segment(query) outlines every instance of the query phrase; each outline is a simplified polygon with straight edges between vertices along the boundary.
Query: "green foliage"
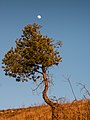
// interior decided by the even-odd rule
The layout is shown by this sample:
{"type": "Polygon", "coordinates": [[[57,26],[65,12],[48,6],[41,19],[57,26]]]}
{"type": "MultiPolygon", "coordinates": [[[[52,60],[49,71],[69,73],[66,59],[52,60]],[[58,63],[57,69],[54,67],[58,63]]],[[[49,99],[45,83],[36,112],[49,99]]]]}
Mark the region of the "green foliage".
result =
{"type": "Polygon", "coordinates": [[[19,81],[19,77],[21,81],[22,80],[26,81],[28,79],[26,78],[31,79],[33,78],[33,80],[40,78],[38,74],[36,77],[36,73],[40,74],[41,73],[42,75],[42,66],[46,69],[54,65],[58,65],[59,62],[61,62],[61,58],[59,54],[58,49],[59,44],[55,44],[53,40],[50,38],[46,36],[44,36],[40,33],[39,29],[42,27],[34,23],[34,24],[30,24],[24,27],[24,29],[22,31],[23,33],[20,38],[16,40],[16,46],[15,48],[11,48],[5,55],[5,56],[2,61],[3,61],[2,63],[4,64],[3,68],[5,72],[5,76],[6,75],[17,78],[16,80],[19,81]]]}

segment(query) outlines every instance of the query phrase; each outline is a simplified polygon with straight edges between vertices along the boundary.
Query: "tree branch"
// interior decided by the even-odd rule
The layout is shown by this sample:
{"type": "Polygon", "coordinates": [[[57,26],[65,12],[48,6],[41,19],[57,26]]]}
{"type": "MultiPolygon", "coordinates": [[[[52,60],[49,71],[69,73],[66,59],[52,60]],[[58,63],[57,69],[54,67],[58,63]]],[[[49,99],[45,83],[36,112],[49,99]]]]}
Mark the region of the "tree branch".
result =
{"type": "Polygon", "coordinates": [[[75,100],[77,100],[77,99],[74,92],[70,79],[71,75],[67,78],[64,76],[64,77],[68,82],[70,86],[71,90],[75,100]]]}
{"type": "Polygon", "coordinates": [[[38,84],[38,86],[34,89],[32,90],[33,92],[37,90],[43,83],[45,81],[42,81],[42,82],[38,84]]]}

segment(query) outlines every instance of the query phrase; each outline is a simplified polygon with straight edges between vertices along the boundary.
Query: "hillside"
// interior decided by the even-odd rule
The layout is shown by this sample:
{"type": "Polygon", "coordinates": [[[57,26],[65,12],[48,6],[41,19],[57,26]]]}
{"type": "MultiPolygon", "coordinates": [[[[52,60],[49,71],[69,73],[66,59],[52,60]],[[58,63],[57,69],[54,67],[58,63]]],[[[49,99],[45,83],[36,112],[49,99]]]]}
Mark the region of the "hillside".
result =
{"type": "MultiPolygon", "coordinates": [[[[11,109],[5,110],[0,110],[0,120],[51,120],[51,114],[52,116],[51,109],[50,107],[45,105],[41,105],[41,106],[30,107],[26,108],[11,109]]],[[[70,103],[61,104],[60,103],[58,108],[57,112],[58,110],[58,115],[60,116],[60,120],[90,120],[90,100],[81,100],[79,101],[74,101],[70,103]]]]}

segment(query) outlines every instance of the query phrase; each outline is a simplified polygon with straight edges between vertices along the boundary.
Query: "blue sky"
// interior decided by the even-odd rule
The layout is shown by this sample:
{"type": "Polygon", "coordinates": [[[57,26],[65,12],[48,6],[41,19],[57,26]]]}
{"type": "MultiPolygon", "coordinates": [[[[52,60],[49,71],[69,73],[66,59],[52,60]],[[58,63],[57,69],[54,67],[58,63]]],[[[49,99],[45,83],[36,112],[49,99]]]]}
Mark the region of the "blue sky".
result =
{"type": "Polygon", "coordinates": [[[77,86],[77,83],[80,82],[86,85],[86,87],[90,92],[90,0],[22,0],[10,0],[6,1],[4,0],[0,0],[0,109],[4,109],[21,107],[23,106],[27,107],[28,106],[37,104],[38,105],[44,102],[42,98],[42,94],[40,90],[36,91],[33,95],[32,90],[33,86],[34,87],[33,83],[30,82],[26,83],[18,83],[12,78],[6,77],[1,67],[2,65],[2,60],[5,54],[10,48],[15,46],[15,40],[21,36],[23,27],[28,24],[36,23],[42,25],[41,33],[44,35],[48,35],[48,37],[52,38],[55,40],[62,40],[63,44],[62,48],[60,49],[60,53],[62,57],[62,63],[60,63],[58,67],[53,67],[50,71],[53,76],[54,86],[51,86],[49,91],[48,94],[50,96],[55,96],[58,98],[65,97],[70,100],[73,100],[74,98],[69,85],[67,81],[65,80],[63,76],[67,77],[71,75],[70,79],[77,99],[82,99],[83,95],[80,92],[80,90],[81,86],[77,86]],[[42,19],[37,19],[38,14],[42,15],[42,19]]]}

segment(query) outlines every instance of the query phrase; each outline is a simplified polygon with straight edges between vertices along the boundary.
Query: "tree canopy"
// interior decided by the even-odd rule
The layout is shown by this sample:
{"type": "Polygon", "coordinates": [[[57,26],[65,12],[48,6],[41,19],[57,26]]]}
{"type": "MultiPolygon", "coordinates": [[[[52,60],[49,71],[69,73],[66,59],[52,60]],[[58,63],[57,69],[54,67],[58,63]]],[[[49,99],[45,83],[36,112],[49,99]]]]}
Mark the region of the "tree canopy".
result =
{"type": "Polygon", "coordinates": [[[5,72],[5,76],[6,75],[16,78],[17,81],[26,81],[30,79],[35,80],[39,79],[41,77],[40,74],[42,74],[42,68],[44,68],[46,70],[50,67],[54,65],[58,65],[58,63],[62,61],[62,59],[60,55],[58,50],[60,43],[60,42],[55,43],[54,40],[53,40],[47,36],[43,36],[40,31],[41,26],[35,23],[33,24],[26,25],[22,31],[22,33],[23,33],[19,39],[16,39],[16,44],[15,48],[12,47],[5,55],[2,61],[3,65],[4,63],[3,68],[5,72]]]}

